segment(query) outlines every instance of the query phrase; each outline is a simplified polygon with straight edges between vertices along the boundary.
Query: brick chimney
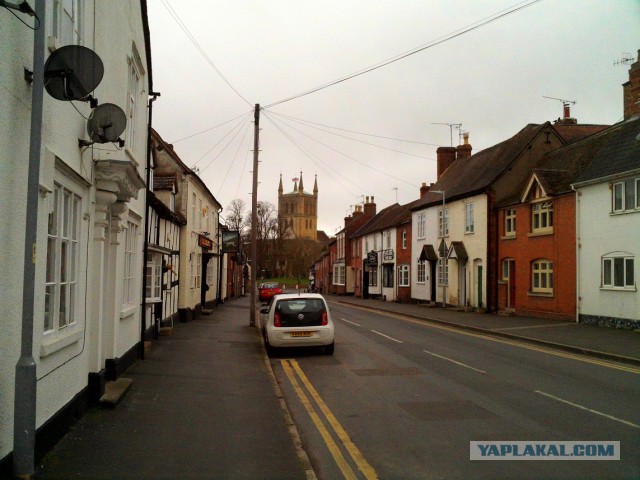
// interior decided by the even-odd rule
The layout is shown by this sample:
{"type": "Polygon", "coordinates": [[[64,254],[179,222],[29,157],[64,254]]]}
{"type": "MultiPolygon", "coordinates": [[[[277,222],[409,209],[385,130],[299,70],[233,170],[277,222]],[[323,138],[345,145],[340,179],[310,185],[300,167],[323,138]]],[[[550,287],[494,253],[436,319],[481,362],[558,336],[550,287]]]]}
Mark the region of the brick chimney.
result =
{"type": "Polygon", "coordinates": [[[626,120],[632,117],[640,114],[640,49],[636,61],[636,62],[632,64],[629,73],[629,81],[623,84],[624,110],[624,119],[626,120]]]}
{"type": "Polygon", "coordinates": [[[456,147],[439,147],[436,152],[437,154],[437,179],[439,179],[442,175],[456,159],[456,147]]]}
{"type": "Polygon", "coordinates": [[[576,118],[571,117],[570,108],[570,103],[567,101],[563,101],[563,119],[558,118],[558,120],[554,121],[554,124],[561,125],[575,125],[578,123],[576,118]]]}
{"type": "Polygon", "coordinates": [[[370,217],[372,217],[376,215],[376,205],[374,201],[374,196],[369,197],[367,196],[365,200],[364,207],[364,214],[370,217]]]}
{"type": "Polygon", "coordinates": [[[469,143],[469,132],[463,132],[463,144],[456,147],[456,159],[462,159],[466,158],[471,157],[472,147],[469,143]]]}
{"type": "Polygon", "coordinates": [[[427,186],[426,182],[422,182],[422,185],[420,189],[420,197],[418,198],[423,198],[429,190],[431,186],[427,186]]]}

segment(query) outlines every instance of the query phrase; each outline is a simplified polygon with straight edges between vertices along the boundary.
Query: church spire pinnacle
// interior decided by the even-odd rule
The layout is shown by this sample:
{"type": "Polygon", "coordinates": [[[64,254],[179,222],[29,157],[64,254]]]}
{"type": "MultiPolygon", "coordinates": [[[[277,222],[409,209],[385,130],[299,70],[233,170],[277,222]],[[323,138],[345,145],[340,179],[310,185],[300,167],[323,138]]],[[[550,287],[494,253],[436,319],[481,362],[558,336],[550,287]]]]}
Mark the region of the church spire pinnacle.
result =
{"type": "Polygon", "coordinates": [[[302,170],[300,173],[300,176],[298,188],[299,193],[303,193],[304,192],[303,185],[302,170]]]}

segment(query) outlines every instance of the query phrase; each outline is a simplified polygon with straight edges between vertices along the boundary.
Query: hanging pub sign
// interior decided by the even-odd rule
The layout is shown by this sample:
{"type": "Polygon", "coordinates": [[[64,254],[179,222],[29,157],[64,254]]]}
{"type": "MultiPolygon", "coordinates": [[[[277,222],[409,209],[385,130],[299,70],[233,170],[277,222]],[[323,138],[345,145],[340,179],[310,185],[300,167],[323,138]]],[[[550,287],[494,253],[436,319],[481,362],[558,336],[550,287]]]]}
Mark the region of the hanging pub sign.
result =
{"type": "Polygon", "coordinates": [[[378,257],[377,252],[373,251],[372,251],[367,254],[367,262],[368,266],[373,267],[377,266],[378,264],[378,257]]]}
{"type": "Polygon", "coordinates": [[[220,233],[222,233],[222,249],[223,253],[235,253],[239,252],[240,248],[240,242],[239,231],[224,230],[220,233]]]}
{"type": "Polygon", "coordinates": [[[211,250],[213,246],[213,241],[207,237],[203,236],[204,235],[199,235],[198,238],[198,245],[204,249],[207,250],[211,250]]]}
{"type": "Polygon", "coordinates": [[[392,249],[387,249],[384,251],[383,258],[386,261],[395,259],[394,258],[394,250],[392,249]]]}

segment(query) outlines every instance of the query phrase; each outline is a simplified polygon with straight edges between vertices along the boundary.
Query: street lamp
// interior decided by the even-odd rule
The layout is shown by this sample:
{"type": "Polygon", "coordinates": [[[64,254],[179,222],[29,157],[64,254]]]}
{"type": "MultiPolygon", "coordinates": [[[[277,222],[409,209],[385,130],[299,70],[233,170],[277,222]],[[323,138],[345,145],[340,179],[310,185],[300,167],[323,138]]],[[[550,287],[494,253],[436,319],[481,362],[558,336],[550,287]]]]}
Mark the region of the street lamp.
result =
{"type": "MultiPolygon", "coordinates": [[[[445,255],[444,248],[440,250],[441,266],[441,275],[443,295],[442,303],[442,307],[445,308],[446,304],[446,293],[445,262],[445,255]]],[[[445,234],[445,190],[429,190],[429,192],[442,195],[442,213],[441,224],[440,226],[442,242],[444,242],[445,234]]]]}

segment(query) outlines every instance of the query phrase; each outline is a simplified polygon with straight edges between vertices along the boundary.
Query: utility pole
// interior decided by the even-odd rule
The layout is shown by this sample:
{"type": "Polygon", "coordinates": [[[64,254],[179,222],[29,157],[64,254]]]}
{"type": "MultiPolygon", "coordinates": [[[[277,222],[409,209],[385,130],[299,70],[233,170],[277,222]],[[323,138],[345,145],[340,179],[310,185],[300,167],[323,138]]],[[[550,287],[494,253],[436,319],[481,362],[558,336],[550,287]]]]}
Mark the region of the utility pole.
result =
{"type": "Polygon", "coordinates": [[[13,436],[13,469],[15,477],[24,479],[32,478],[34,471],[36,408],[37,390],[36,365],[33,355],[34,309],[34,294],[38,213],[38,190],[41,155],[44,86],[45,18],[45,0],[37,0],[36,5],[36,13],[41,27],[34,31],[33,79],[29,159],[28,170],[24,264],[21,344],[21,353],[15,369],[14,425],[13,436]]]}
{"type": "Polygon", "coordinates": [[[251,254],[250,303],[250,326],[256,326],[256,300],[257,290],[256,286],[257,272],[257,223],[258,219],[257,210],[258,165],[259,151],[259,130],[260,108],[260,104],[255,104],[254,119],[254,139],[253,162],[253,175],[252,198],[251,245],[251,254]]]}

